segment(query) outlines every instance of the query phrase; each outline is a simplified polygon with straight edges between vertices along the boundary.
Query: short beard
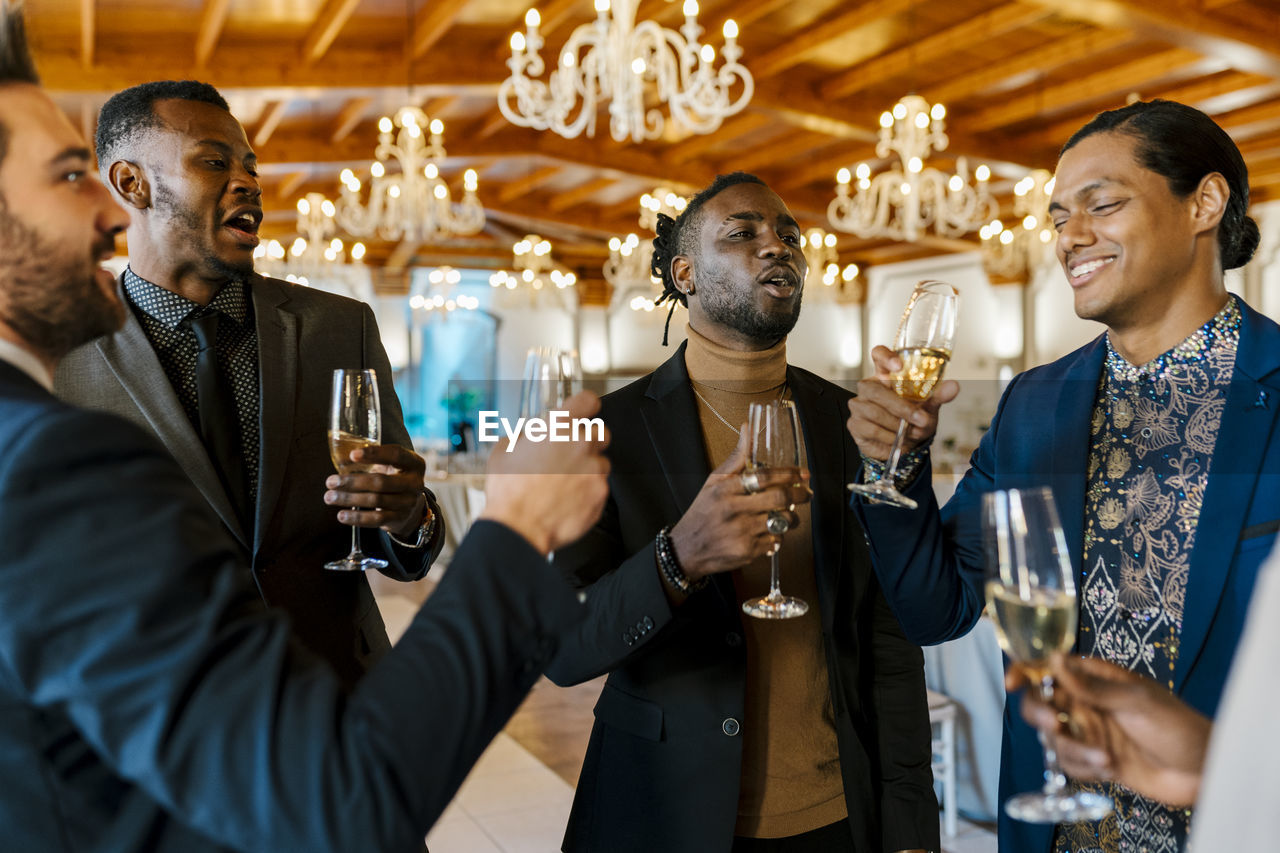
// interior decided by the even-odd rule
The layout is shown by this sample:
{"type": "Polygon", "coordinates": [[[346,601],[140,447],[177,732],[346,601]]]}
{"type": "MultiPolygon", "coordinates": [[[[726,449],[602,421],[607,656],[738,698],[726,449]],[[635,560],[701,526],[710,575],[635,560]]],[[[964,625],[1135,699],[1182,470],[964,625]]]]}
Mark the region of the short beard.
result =
{"type": "Polygon", "coordinates": [[[103,238],[77,258],[68,254],[10,213],[6,204],[0,199],[0,317],[35,353],[56,362],[77,346],[117,330],[123,322],[123,308],[119,303],[110,301],[102,292],[97,280],[98,266],[95,259],[114,246],[109,238],[103,238]]]}
{"type": "MultiPolygon", "coordinates": [[[[152,205],[155,212],[167,212],[193,240],[205,228],[204,222],[194,211],[178,205],[174,194],[167,185],[157,178],[153,185],[152,205]]],[[[202,255],[203,272],[214,278],[233,280],[241,280],[254,272],[253,261],[251,256],[241,263],[228,263],[210,251],[205,251],[202,255]]]]}
{"type": "Polygon", "coordinates": [[[788,313],[777,312],[769,313],[760,310],[753,301],[737,298],[731,289],[725,282],[718,282],[712,287],[699,286],[700,305],[707,318],[720,325],[732,329],[747,339],[762,344],[771,346],[787,336],[797,324],[802,304],[802,291],[798,290],[794,297],[794,309],[788,313]]]}

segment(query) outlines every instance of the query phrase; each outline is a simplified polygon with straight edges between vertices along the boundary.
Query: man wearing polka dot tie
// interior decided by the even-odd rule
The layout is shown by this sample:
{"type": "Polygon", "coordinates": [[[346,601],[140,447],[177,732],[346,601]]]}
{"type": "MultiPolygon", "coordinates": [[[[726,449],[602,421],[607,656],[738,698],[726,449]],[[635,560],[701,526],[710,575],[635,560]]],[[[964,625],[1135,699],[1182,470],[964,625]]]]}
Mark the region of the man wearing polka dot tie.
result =
{"type": "Polygon", "coordinates": [[[127,234],[130,263],[119,281],[128,316],[122,329],[77,349],[64,360],[57,374],[57,392],[70,402],[119,414],[157,433],[240,543],[264,601],[289,612],[298,638],[351,685],[390,645],[367,580],[361,573],[325,572],[321,566],[347,552],[350,524],[379,530],[365,541],[368,550],[389,563],[384,573],[400,581],[423,577],[443,542],[443,521],[423,483],[424,461],[412,451],[372,310],[363,303],[254,274],[252,261],[262,215],[256,156],[222,96],[209,85],[187,81],[143,84],[115,95],[101,109],[97,138],[99,168],[105,182],[131,217],[127,234]],[[359,451],[362,462],[377,463],[390,473],[334,474],[328,451],[327,424],[332,371],[337,368],[373,368],[380,382],[384,445],[359,451]]]}
{"type": "MultiPolygon", "coordinates": [[[[909,637],[932,644],[967,632],[982,612],[984,555],[980,507],[983,493],[996,489],[1049,487],[1058,507],[1078,587],[1076,654],[1104,659],[1155,682],[1207,717],[1215,714],[1259,568],[1280,527],[1280,440],[1277,429],[1280,395],[1280,327],[1227,291],[1224,271],[1245,266],[1259,243],[1259,228],[1248,215],[1249,181],[1244,159],[1227,133],[1198,109],[1157,99],[1102,113],[1076,132],[1061,152],[1049,207],[1058,255],[1078,316],[1105,324],[1106,334],[1051,364],[1035,367],[1012,380],[953,498],[940,511],[931,489],[927,443],[936,426],[938,406],[956,396],[955,383],[942,383],[930,404],[906,405],[881,382],[898,360],[884,347],[875,348],[878,376],[861,382],[847,425],[866,460],[884,459],[900,417],[914,424],[908,439],[920,475],[899,486],[920,501],[919,511],[857,503],[875,555],[875,568],[909,637]]],[[[1092,789],[1114,799],[1115,811],[1102,819],[1057,824],[1022,823],[1000,813],[1000,849],[1027,853],[1115,853],[1127,850],[1180,850],[1194,819],[1190,809],[1159,803],[1119,784],[1101,783],[1092,789]]],[[[1017,693],[1006,704],[999,798],[1039,788],[1045,777],[1041,746],[1020,715],[1017,693]]]]}

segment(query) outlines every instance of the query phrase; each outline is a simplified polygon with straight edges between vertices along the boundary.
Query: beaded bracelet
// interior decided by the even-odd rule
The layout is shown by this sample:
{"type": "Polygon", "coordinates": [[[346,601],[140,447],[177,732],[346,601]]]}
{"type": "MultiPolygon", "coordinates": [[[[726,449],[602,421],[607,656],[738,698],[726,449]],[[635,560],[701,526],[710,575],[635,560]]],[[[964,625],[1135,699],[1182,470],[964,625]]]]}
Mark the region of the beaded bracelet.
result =
{"type": "Polygon", "coordinates": [[[707,584],[709,579],[705,577],[691,582],[681,567],[675,554],[670,535],[671,526],[669,525],[659,531],[655,540],[655,550],[658,567],[665,580],[675,589],[686,595],[703,588],[707,584]]]}

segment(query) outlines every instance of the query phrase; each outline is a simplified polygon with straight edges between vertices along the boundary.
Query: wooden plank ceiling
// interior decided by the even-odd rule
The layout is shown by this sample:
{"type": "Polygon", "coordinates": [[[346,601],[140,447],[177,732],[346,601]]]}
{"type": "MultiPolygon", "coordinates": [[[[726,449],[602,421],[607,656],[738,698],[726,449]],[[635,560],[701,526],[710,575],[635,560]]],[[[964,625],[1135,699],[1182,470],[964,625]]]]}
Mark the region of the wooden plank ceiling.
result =
{"type": "MultiPolygon", "coordinates": [[[[528,0],[27,0],[27,18],[42,75],[70,116],[90,131],[100,104],[117,89],[153,79],[203,78],[224,91],[260,154],[268,215],[262,233],[288,244],[294,233],[295,199],[314,190],[336,198],[341,168],[367,168],[376,146],[378,117],[413,102],[446,123],[444,176],[460,194],[463,169],[477,168],[488,221],[482,234],[435,245],[370,244],[369,263],[390,267],[379,286],[402,287],[406,265],[510,266],[511,245],[528,231],[552,238],[557,258],[579,274],[585,303],[607,299],[601,272],[609,237],[637,230],[638,197],[659,184],[690,192],[721,171],[754,170],[776,188],[806,225],[824,226],[837,168],[873,158],[878,115],[910,91],[946,105],[950,148],[930,162],[947,169],[958,154],[991,165],[1003,208],[1011,209],[1012,185],[1031,167],[1053,168],[1059,145],[1093,114],[1135,97],[1186,101],[1213,115],[1239,142],[1250,168],[1254,201],[1280,198],[1280,0],[702,0],[699,23],[714,35],[729,16],[741,26],[742,61],[755,75],[756,92],[748,108],[711,135],[620,144],[602,132],[573,140],[509,124],[496,109],[496,91],[507,72],[510,33],[521,28],[528,0]]],[[[839,235],[840,260],[867,266],[975,247],[976,239],[895,244],[839,235]]],[[[577,25],[594,19],[592,0],[544,0],[539,8],[549,59],[577,25]]],[[[675,28],[683,22],[681,0],[641,0],[639,16],[675,28]]]]}

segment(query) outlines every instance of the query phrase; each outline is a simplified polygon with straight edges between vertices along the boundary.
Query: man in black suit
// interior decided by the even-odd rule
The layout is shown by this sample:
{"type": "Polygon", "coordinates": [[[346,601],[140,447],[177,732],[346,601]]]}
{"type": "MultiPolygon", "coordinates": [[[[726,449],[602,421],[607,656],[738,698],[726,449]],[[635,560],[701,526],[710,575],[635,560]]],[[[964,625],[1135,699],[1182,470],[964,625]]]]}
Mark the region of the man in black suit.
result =
{"type": "Polygon", "coordinates": [[[378,529],[362,543],[388,564],[382,573],[401,581],[423,577],[443,542],[443,520],[423,485],[424,461],[412,450],[373,313],[364,303],[254,274],[252,260],[262,213],[256,158],[242,127],[214,87],[193,81],[162,81],[137,86],[114,95],[101,109],[97,135],[100,174],[130,215],[127,237],[131,264],[120,278],[120,295],[128,308],[122,328],[70,352],[55,377],[55,391],[68,402],[120,415],[157,434],[237,540],[265,602],[289,612],[296,636],[351,685],[391,646],[365,575],[320,570],[349,549],[348,523],[378,529]],[[373,368],[379,379],[383,426],[383,446],[362,450],[363,462],[391,466],[384,472],[337,475],[330,460],[326,433],[332,372],[336,368],[373,368]],[[226,379],[230,399],[221,400],[200,386],[199,326],[205,319],[214,321],[215,377],[226,379]],[[219,458],[216,432],[228,432],[229,458],[219,458]],[[201,423],[213,405],[213,436],[201,423]]]}
{"type": "MultiPolygon", "coordinates": [[[[512,453],[495,453],[485,514],[458,550],[450,571],[399,644],[348,695],[330,669],[292,641],[286,617],[263,611],[233,542],[190,480],[152,436],[121,418],[71,407],[49,393],[57,360],[85,340],[113,331],[125,314],[112,276],[98,267],[129,220],[93,173],[90,151],[61,111],[38,87],[16,10],[0,0],[0,447],[0,539],[6,550],[0,565],[0,847],[23,851],[414,851],[479,754],[511,714],[554,652],[556,637],[581,615],[574,595],[544,558],[548,551],[580,536],[598,516],[607,488],[599,444],[523,444],[512,453]]],[[[598,404],[587,394],[569,401],[574,415],[590,415],[598,404]]]]}
{"type": "Polygon", "coordinates": [[[846,506],[844,491],[861,460],[842,424],[848,392],[786,362],[785,341],[798,315],[805,271],[798,225],[780,198],[754,176],[734,172],[696,195],[678,220],[661,217],[652,266],[669,297],[689,307],[688,342],[654,373],[603,399],[603,415],[613,434],[611,495],[600,523],[579,543],[556,552],[556,561],[587,593],[588,617],[548,669],[553,680],[568,685],[608,673],[564,842],[565,851],[804,851],[876,853],[939,848],[937,805],[932,789],[930,734],[920,649],[907,642],[877,586],[860,526],[846,506]],[[784,472],[746,474],[748,405],[789,398],[799,410],[813,499],[784,472]],[[769,554],[777,540],[765,529],[768,512],[790,508],[793,524],[780,553],[784,588],[812,605],[807,615],[781,622],[744,618],[741,604],[768,589],[769,554]]]}

